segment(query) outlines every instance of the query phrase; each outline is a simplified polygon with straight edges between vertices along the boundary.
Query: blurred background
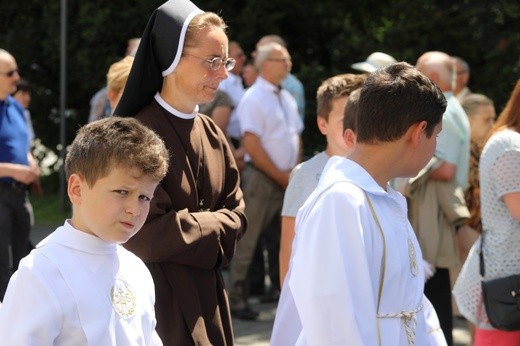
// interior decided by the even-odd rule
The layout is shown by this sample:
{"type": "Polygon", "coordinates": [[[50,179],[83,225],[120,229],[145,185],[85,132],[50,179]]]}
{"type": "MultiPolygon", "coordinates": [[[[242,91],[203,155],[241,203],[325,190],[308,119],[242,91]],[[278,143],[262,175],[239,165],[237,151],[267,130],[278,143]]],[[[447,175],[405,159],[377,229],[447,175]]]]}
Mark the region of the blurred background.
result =
{"type": "MultiPolygon", "coordinates": [[[[278,34],[286,40],[293,59],[293,72],[304,84],[306,96],[306,128],[303,135],[306,155],[322,150],[325,144],[315,125],[315,95],[317,87],[325,78],[339,73],[354,72],[350,64],[365,60],[370,53],[377,51],[388,53],[398,60],[414,64],[420,54],[428,50],[439,50],[464,58],[469,64],[472,71],[468,87],[474,92],[482,93],[494,100],[497,113],[501,111],[520,73],[520,3],[516,0],[491,1],[485,0],[395,0],[391,1],[369,0],[322,0],[318,1],[292,0],[193,0],[201,9],[216,12],[222,16],[229,26],[229,39],[238,41],[248,56],[253,51],[256,41],[265,34],[278,34]]],[[[35,154],[41,162],[44,175],[42,184],[46,193],[59,191],[60,147],[60,9],[62,1],[26,0],[22,1],[4,0],[0,2],[0,47],[12,53],[17,60],[21,76],[29,81],[34,89],[30,108],[37,140],[35,154]]],[[[87,0],[67,0],[66,86],[65,141],[70,143],[79,127],[87,122],[91,98],[106,82],[106,73],[110,65],[124,56],[129,38],[140,37],[150,15],[164,0],[87,0]]]]}

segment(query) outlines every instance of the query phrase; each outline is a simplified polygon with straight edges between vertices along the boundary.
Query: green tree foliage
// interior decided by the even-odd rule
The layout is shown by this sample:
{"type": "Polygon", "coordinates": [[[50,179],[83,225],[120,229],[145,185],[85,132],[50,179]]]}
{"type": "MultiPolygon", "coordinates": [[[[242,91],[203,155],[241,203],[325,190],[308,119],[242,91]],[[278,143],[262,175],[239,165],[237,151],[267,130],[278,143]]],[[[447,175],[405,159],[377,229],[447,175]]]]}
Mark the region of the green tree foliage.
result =
{"type": "MultiPolygon", "coordinates": [[[[520,5],[517,0],[399,0],[387,1],[365,0],[332,0],[310,1],[286,0],[269,1],[257,0],[193,0],[201,8],[219,13],[229,24],[229,37],[240,42],[246,53],[250,53],[259,37],[266,34],[279,34],[287,40],[293,59],[293,71],[305,84],[307,104],[304,140],[307,155],[323,148],[324,142],[315,125],[315,91],[322,80],[337,73],[354,72],[350,67],[352,63],[364,60],[373,51],[383,51],[401,60],[414,64],[419,55],[428,50],[439,50],[462,57],[471,65],[470,89],[485,94],[494,99],[498,112],[502,109],[520,73],[520,5]]],[[[111,63],[122,57],[129,38],[140,36],[152,11],[164,1],[154,0],[138,1],[68,0],[67,84],[68,130],[67,141],[71,141],[77,129],[87,121],[90,97],[105,83],[106,72],[111,63]]],[[[22,75],[33,83],[35,90],[32,112],[37,134],[48,147],[55,148],[59,140],[59,125],[60,1],[29,0],[25,1],[8,0],[0,2],[0,47],[9,50],[17,59],[22,75]]]]}

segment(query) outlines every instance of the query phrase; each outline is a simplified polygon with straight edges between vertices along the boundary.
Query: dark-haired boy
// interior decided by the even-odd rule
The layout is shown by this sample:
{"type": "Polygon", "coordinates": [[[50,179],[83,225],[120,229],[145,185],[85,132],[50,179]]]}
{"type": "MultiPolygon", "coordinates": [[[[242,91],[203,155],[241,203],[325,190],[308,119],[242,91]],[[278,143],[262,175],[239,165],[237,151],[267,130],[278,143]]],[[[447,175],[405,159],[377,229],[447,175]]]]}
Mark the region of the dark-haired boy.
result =
{"type": "MultiPolygon", "coordinates": [[[[445,341],[441,331],[429,329],[428,314],[436,315],[424,295],[424,276],[421,250],[408,220],[405,198],[387,183],[395,177],[414,176],[432,157],[446,104],[443,94],[435,84],[408,63],[395,63],[370,74],[361,89],[356,127],[357,142],[355,150],[348,158],[336,157],[329,159],[318,186],[298,213],[296,223],[296,237],[286,286],[290,291],[286,299],[293,299],[295,307],[294,317],[299,319],[301,327],[292,338],[299,345],[444,345],[445,341]]],[[[288,320],[276,319],[283,326],[288,320]]]]}

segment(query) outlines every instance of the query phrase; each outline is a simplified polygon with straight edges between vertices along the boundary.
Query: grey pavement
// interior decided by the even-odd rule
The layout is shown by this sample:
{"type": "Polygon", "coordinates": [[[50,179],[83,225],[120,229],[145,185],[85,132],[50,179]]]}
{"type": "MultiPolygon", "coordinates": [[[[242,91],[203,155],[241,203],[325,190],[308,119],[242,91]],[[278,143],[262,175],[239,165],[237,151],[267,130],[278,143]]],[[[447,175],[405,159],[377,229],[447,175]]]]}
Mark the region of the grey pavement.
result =
{"type": "MultiPolygon", "coordinates": [[[[250,303],[252,308],[260,312],[259,318],[255,321],[246,321],[234,318],[233,323],[235,338],[235,346],[268,346],[276,311],[276,303],[263,304],[256,298],[251,298],[250,303]]],[[[470,345],[470,334],[469,334],[466,321],[455,317],[454,322],[454,331],[453,331],[455,346],[463,346],[470,345]]],[[[37,225],[32,229],[31,240],[36,244],[54,230],[55,226],[41,226],[37,225]]]]}

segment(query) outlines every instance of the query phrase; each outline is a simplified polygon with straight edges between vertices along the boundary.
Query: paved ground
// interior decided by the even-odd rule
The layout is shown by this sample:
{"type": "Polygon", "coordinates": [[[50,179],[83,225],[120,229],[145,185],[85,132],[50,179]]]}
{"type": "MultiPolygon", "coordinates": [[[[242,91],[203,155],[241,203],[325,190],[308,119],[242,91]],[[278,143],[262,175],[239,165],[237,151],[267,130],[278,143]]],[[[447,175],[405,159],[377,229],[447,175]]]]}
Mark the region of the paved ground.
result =
{"type": "MultiPolygon", "coordinates": [[[[235,346],[268,346],[275,315],[276,311],[276,303],[264,304],[259,303],[258,299],[252,298],[250,302],[252,307],[261,313],[257,321],[245,321],[237,319],[233,319],[233,323],[235,335],[235,346]]],[[[454,324],[455,326],[453,334],[454,334],[455,346],[465,346],[470,344],[470,337],[467,329],[467,325],[465,321],[459,319],[455,319],[454,324]]],[[[51,227],[40,227],[36,226],[33,230],[31,239],[36,244],[54,229],[51,227]]]]}
{"type": "MultiPolygon", "coordinates": [[[[257,299],[251,299],[252,307],[260,312],[259,320],[254,322],[235,319],[233,321],[235,331],[236,345],[239,346],[269,346],[269,340],[276,310],[276,304],[260,304],[257,299]]],[[[467,328],[466,321],[456,318],[454,321],[454,329],[453,333],[454,339],[454,346],[470,346],[470,336],[467,328]]]]}

